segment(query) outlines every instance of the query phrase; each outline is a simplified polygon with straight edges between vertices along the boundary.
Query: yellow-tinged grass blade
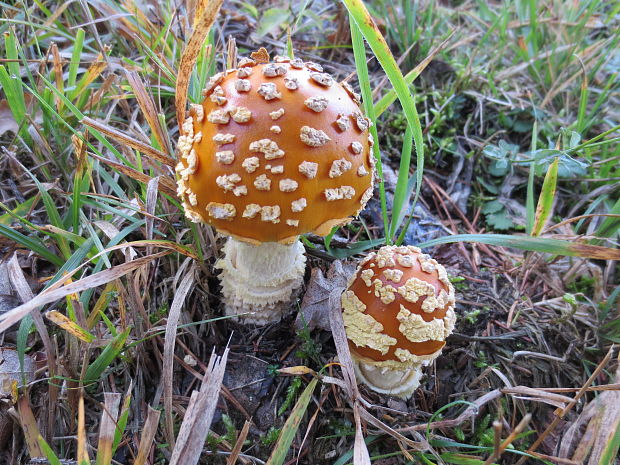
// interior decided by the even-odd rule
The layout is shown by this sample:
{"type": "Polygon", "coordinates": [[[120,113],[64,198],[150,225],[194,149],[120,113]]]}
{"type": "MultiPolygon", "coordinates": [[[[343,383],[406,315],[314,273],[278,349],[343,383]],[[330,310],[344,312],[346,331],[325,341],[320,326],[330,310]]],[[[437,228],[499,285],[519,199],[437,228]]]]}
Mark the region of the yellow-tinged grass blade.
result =
{"type": "Polygon", "coordinates": [[[122,132],[115,128],[92,119],[88,117],[84,117],[80,122],[98,131],[103,134],[116,140],[166,165],[173,167],[175,163],[174,159],[168,156],[162,152],[149,145],[130,136],[122,132]]]}
{"type": "Polygon", "coordinates": [[[53,310],[44,314],[46,318],[66,331],[77,338],[85,342],[89,343],[94,340],[94,336],[74,322],[61,313],[57,311],[53,310]]]}
{"type": "Polygon", "coordinates": [[[104,403],[99,433],[98,447],[96,459],[96,465],[107,465],[111,464],[112,456],[112,448],[121,397],[121,393],[104,393],[104,403]]]}
{"type": "Polygon", "coordinates": [[[90,459],[88,453],[86,439],[85,417],[84,400],[83,394],[81,391],[78,406],[78,413],[77,436],[77,460],[80,465],[85,464],[90,464],[90,459]]]}
{"type": "Polygon", "coordinates": [[[285,424],[283,427],[274,449],[266,465],[281,465],[284,461],[289,450],[290,446],[299,427],[302,419],[306,411],[312,395],[318,382],[318,378],[314,378],[303,391],[285,424]]]}
{"type": "Polygon", "coordinates": [[[45,456],[40,446],[38,439],[41,435],[36,421],[29,404],[27,394],[21,394],[18,399],[17,405],[20,423],[24,433],[24,436],[28,450],[29,456],[32,458],[45,456]]]}
{"type": "Polygon", "coordinates": [[[278,372],[282,374],[293,375],[300,375],[311,374],[316,377],[316,372],[310,368],[305,366],[294,366],[292,367],[287,367],[279,369],[278,372]]]}
{"type": "Polygon", "coordinates": [[[197,15],[194,24],[194,30],[182,55],[178,72],[175,91],[175,98],[176,114],[179,128],[182,128],[187,100],[187,94],[191,73],[202,45],[208,34],[215,20],[224,0],[212,0],[203,8],[197,8],[197,15]]]}
{"type": "MultiPolygon", "coordinates": [[[[125,165],[91,153],[91,156],[99,160],[123,174],[124,174],[141,183],[147,184],[153,178],[150,176],[125,165]]],[[[171,177],[166,177],[162,176],[158,185],[159,191],[176,199],[176,185],[171,177]]]]}
{"type": "Polygon", "coordinates": [[[140,443],[137,455],[134,461],[134,465],[142,465],[146,464],[148,454],[152,446],[155,435],[157,432],[161,411],[153,409],[151,406],[147,406],[148,408],[147,418],[142,429],[142,434],[140,439],[140,443]]]}
{"type": "Polygon", "coordinates": [[[116,282],[109,282],[105,287],[98,298],[91,312],[88,316],[87,323],[87,328],[92,329],[99,317],[100,312],[104,311],[109,304],[112,298],[112,294],[116,289],[116,282]]]}
{"type": "Polygon", "coordinates": [[[136,98],[144,116],[156,139],[159,145],[161,150],[170,151],[170,149],[165,131],[158,117],[158,113],[156,109],[152,96],[148,92],[144,84],[136,72],[127,72],[126,75],[127,79],[133,90],[136,98]]]}
{"type": "Polygon", "coordinates": [[[532,231],[532,235],[537,237],[540,236],[545,224],[552,213],[556,189],[557,183],[559,158],[556,158],[547,170],[539,198],[536,211],[534,225],[532,231]]]}

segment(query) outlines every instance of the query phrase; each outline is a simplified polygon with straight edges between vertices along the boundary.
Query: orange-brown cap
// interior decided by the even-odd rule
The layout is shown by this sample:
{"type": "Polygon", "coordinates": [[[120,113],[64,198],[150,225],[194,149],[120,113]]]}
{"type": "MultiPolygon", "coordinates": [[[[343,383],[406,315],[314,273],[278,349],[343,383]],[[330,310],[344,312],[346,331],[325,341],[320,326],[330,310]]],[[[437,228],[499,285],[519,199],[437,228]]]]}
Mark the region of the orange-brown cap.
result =
{"type": "Polygon", "coordinates": [[[397,368],[407,364],[417,364],[434,359],[445,344],[446,337],[452,332],[455,320],[454,305],[454,289],[447,277],[446,269],[414,246],[385,246],[375,253],[370,254],[360,265],[342,296],[343,316],[350,347],[355,358],[388,367],[397,368]]]}
{"type": "Polygon", "coordinates": [[[327,235],[333,226],[347,223],[361,210],[372,195],[373,159],[371,154],[372,138],[369,133],[369,120],[362,115],[357,96],[346,83],[338,84],[316,64],[277,56],[272,63],[259,63],[251,59],[241,59],[238,68],[212,76],[204,92],[206,98],[201,105],[193,105],[178,144],[181,160],[178,166],[178,191],[190,220],[210,223],[221,232],[251,243],[272,242],[292,243],[300,234],[311,232],[321,235],[327,235]]]}

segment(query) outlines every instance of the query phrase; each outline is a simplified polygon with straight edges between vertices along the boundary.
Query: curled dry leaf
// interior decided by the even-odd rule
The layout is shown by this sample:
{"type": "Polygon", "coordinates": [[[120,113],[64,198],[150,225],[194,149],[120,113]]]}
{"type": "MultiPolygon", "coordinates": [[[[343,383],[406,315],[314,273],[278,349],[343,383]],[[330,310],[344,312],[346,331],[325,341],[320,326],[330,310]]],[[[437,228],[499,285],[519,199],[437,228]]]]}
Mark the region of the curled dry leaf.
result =
{"type": "Polygon", "coordinates": [[[338,260],[335,260],[325,276],[320,268],[314,268],[312,272],[300,310],[295,323],[296,328],[300,329],[304,328],[304,322],[310,330],[317,328],[327,331],[330,331],[329,312],[329,307],[328,303],[329,299],[332,294],[339,299],[341,294],[345,289],[349,278],[355,270],[355,266],[351,264],[344,264],[338,260]]]}
{"type": "Polygon", "coordinates": [[[316,377],[316,372],[313,370],[305,366],[294,366],[292,367],[287,367],[279,369],[278,372],[282,374],[291,375],[300,375],[311,374],[316,377]]]}

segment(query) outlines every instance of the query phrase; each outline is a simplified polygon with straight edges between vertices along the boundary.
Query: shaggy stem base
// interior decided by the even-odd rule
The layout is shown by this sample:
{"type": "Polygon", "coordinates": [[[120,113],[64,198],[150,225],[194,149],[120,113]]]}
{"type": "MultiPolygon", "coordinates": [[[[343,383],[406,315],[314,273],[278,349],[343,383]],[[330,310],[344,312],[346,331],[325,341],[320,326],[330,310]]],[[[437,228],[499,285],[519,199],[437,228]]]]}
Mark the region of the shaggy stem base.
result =
{"type": "Polygon", "coordinates": [[[291,301],[302,286],[306,259],[303,246],[299,240],[290,245],[275,243],[265,243],[257,246],[229,238],[224,247],[224,257],[216,262],[216,267],[222,270],[220,277],[224,299],[226,315],[238,315],[248,324],[262,325],[280,321],[285,316],[292,311],[291,301]]]}

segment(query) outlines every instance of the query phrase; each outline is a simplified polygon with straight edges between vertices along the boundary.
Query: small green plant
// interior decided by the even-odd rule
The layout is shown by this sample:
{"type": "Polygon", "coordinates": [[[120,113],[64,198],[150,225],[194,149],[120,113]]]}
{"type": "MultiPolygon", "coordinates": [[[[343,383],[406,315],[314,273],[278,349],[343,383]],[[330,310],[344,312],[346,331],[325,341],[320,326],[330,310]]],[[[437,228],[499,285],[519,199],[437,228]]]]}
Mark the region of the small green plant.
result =
{"type": "Polygon", "coordinates": [[[260,440],[262,445],[266,447],[268,447],[274,444],[277,440],[281,432],[281,428],[278,428],[274,426],[271,426],[265,435],[261,436],[260,440]]]}
{"type": "Polygon", "coordinates": [[[478,320],[478,316],[482,313],[480,309],[473,309],[475,310],[468,311],[463,315],[466,320],[467,321],[471,324],[475,324],[478,320]]]}
{"type": "Polygon", "coordinates": [[[286,398],[277,412],[278,416],[282,415],[293,403],[302,385],[302,381],[301,377],[293,377],[287,389],[286,398]]]}
{"type": "Polygon", "coordinates": [[[267,373],[269,376],[274,378],[278,376],[279,376],[279,374],[278,370],[280,369],[280,365],[278,364],[269,364],[266,369],[267,373]]]}
{"type": "Polygon", "coordinates": [[[305,325],[297,332],[297,336],[302,342],[301,347],[296,351],[295,356],[305,361],[313,361],[317,366],[321,364],[320,359],[321,346],[313,339],[308,327],[305,325]]]}
{"type": "Polygon", "coordinates": [[[449,275],[449,279],[450,281],[453,285],[456,290],[465,290],[469,288],[469,286],[467,282],[464,277],[461,276],[449,275]]]}

